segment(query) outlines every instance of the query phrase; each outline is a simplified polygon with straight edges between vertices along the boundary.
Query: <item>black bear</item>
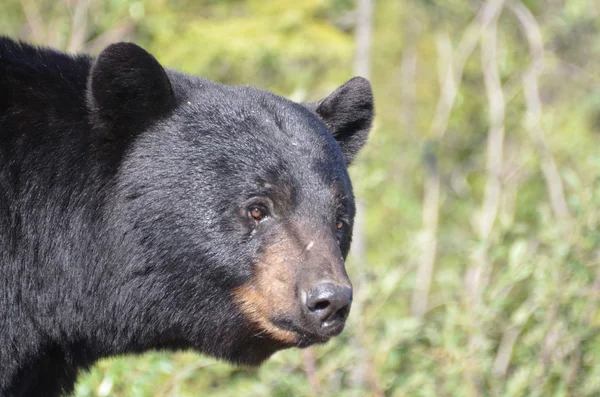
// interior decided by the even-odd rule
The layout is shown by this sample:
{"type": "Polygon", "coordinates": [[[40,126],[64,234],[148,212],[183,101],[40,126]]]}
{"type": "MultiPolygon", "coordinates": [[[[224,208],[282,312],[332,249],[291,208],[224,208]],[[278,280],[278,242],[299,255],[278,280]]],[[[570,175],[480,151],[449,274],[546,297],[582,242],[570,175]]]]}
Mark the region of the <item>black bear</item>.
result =
{"type": "Polygon", "coordinates": [[[191,349],[236,363],[256,366],[280,349],[323,343],[342,331],[352,300],[352,287],[343,264],[350,246],[355,206],[347,168],[366,141],[373,116],[373,96],[367,79],[354,77],[320,102],[299,104],[256,88],[228,86],[163,68],[154,57],[134,43],[111,44],[96,57],[76,56],[0,38],[0,333],[0,396],[54,396],[72,391],[77,371],[90,366],[101,357],[157,349],[191,349]]]}

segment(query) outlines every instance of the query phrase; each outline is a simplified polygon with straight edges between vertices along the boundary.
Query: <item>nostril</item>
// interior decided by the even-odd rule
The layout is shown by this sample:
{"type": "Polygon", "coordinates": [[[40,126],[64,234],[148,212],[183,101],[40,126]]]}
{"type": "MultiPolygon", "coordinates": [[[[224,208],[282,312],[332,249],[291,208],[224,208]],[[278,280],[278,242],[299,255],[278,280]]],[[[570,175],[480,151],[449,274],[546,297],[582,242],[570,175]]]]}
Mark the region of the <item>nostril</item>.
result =
{"type": "Polygon", "coordinates": [[[348,316],[350,309],[350,304],[348,304],[348,305],[338,310],[335,314],[334,320],[335,319],[346,320],[348,316]]]}
{"type": "Polygon", "coordinates": [[[309,309],[311,309],[311,311],[316,311],[325,310],[330,304],[330,302],[326,300],[322,300],[324,301],[319,301],[315,303],[312,307],[309,304],[309,309]]]}

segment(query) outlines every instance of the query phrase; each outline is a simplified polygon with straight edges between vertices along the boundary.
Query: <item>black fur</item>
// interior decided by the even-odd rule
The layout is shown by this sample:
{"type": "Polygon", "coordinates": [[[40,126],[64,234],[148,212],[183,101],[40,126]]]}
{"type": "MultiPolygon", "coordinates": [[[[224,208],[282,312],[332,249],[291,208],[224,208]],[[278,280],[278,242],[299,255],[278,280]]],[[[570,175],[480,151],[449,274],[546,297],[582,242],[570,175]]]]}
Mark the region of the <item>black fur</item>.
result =
{"type": "Polygon", "coordinates": [[[95,126],[99,126],[106,131],[126,133],[130,134],[146,127],[148,123],[158,117],[171,111],[174,103],[174,94],[168,77],[165,71],[154,57],[141,48],[131,43],[118,43],[109,46],[101,52],[92,68],[87,95],[89,108],[94,117],[92,121],[95,126]]]}
{"type": "Polygon", "coordinates": [[[366,142],[371,126],[374,114],[373,96],[369,81],[361,77],[354,77],[336,90],[328,97],[316,103],[308,103],[304,105],[317,113],[340,144],[347,165],[351,164],[357,154],[366,142]]]}
{"type": "Polygon", "coordinates": [[[157,349],[193,349],[237,363],[256,365],[286,345],[257,334],[232,301],[231,290],[251,280],[254,263],[276,229],[249,224],[243,208],[247,200],[259,194],[272,196],[280,218],[290,224],[310,224],[327,234],[338,216],[346,219],[350,226],[338,238],[340,251],[345,258],[349,248],[354,207],[351,187],[343,156],[349,164],[365,141],[372,116],[372,98],[367,80],[353,80],[311,109],[252,87],[231,87],[163,69],[151,55],[133,44],[122,43],[109,46],[97,59],[87,56],[73,56],[43,48],[37,48],[0,37],[0,319],[0,396],[54,396],[72,391],[77,371],[88,367],[101,357],[157,349]]]}

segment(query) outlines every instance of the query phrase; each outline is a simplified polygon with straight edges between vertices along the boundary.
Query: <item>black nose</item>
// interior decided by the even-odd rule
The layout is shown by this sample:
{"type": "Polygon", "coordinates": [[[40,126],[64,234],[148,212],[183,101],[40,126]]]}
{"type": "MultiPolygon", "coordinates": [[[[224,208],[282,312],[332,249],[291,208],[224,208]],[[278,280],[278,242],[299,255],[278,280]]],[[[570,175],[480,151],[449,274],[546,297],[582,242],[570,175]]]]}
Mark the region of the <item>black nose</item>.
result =
{"type": "Polygon", "coordinates": [[[349,313],[352,300],[352,288],[345,286],[341,286],[330,283],[320,283],[307,293],[306,304],[309,317],[313,318],[320,326],[327,327],[333,327],[344,323],[349,313]]]}

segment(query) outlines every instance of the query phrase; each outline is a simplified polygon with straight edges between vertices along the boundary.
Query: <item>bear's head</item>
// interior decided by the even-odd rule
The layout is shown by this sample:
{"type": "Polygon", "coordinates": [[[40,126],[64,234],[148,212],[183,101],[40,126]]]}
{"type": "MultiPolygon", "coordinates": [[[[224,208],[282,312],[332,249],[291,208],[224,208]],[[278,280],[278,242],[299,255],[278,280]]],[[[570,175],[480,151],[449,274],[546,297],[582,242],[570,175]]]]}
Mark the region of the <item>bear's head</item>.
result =
{"type": "Polygon", "coordinates": [[[107,212],[113,244],[113,293],[106,304],[118,328],[127,329],[127,341],[134,349],[157,348],[192,348],[236,362],[257,365],[278,349],[325,342],[342,331],[352,303],[352,287],[344,264],[350,245],[356,206],[347,169],[366,141],[373,116],[373,98],[369,82],[362,78],[353,78],[320,102],[299,104],[256,88],[227,86],[165,69],[148,52],[131,43],[109,45],[97,58],[88,78],[88,104],[91,122],[119,159],[107,212]]]}

